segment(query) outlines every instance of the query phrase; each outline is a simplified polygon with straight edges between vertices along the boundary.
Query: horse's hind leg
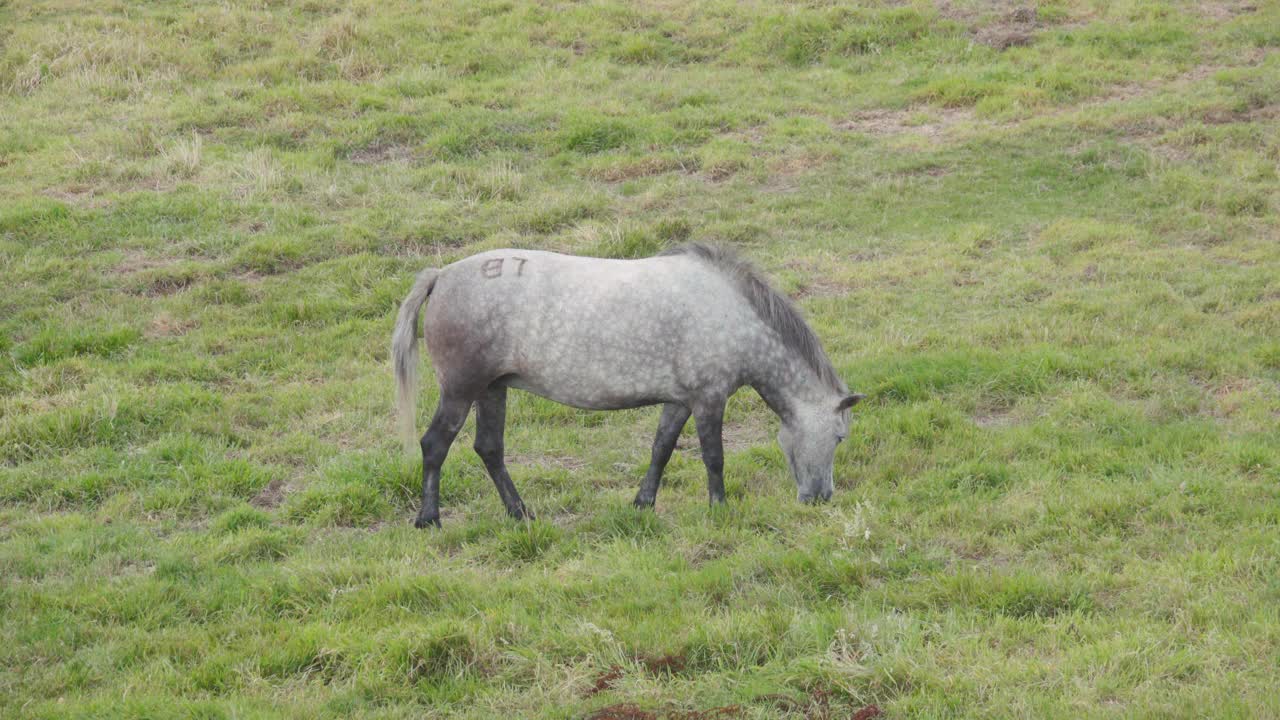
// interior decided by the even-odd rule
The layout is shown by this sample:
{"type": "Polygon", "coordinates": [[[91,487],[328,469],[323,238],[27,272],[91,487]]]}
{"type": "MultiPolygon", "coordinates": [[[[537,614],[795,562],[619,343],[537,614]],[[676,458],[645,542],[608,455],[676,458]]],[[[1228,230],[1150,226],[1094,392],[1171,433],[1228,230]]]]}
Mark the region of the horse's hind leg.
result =
{"type": "Polygon", "coordinates": [[[516,519],[532,519],[532,515],[526,508],[515,487],[505,466],[504,449],[505,414],[507,389],[503,386],[490,386],[477,402],[475,450],[483,462],[496,487],[509,515],[516,519]]]}
{"type": "Polygon", "coordinates": [[[423,458],[423,481],[422,504],[415,522],[415,527],[422,528],[433,525],[439,528],[439,491],[440,471],[452,443],[464,423],[472,401],[445,395],[436,410],[428,430],[421,439],[423,458]]]}
{"type": "Polygon", "coordinates": [[[689,409],[676,403],[667,403],[663,407],[651,453],[651,462],[634,501],[635,507],[646,508],[653,507],[662,476],[678,438],[691,413],[689,409]]]}
{"type": "Polygon", "coordinates": [[[722,429],[725,404],[723,400],[717,403],[709,403],[695,409],[695,420],[701,448],[702,457],[707,471],[709,500],[713,504],[724,503],[725,497],[723,478],[723,458],[722,429]]]}

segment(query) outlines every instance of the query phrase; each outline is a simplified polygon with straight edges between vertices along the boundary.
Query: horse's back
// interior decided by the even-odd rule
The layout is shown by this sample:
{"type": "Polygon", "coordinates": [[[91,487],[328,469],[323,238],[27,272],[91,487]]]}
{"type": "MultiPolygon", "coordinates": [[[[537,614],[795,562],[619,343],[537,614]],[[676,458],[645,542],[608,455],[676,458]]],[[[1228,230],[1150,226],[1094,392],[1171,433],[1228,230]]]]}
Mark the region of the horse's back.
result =
{"type": "Polygon", "coordinates": [[[705,341],[726,323],[742,325],[744,304],[724,278],[695,259],[679,255],[630,260],[587,258],[540,251],[503,249],[468,257],[443,269],[426,313],[426,338],[442,383],[480,384],[505,376],[510,384],[565,403],[583,407],[618,407],[673,400],[689,380],[690,343],[705,341]]]}

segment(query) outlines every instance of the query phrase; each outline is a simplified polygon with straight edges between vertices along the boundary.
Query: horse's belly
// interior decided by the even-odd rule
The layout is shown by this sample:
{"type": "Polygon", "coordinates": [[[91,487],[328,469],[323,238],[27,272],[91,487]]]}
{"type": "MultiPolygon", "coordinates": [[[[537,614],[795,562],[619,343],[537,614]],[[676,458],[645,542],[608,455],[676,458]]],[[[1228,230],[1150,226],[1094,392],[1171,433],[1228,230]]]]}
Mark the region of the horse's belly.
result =
{"type": "Polygon", "coordinates": [[[621,376],[599,377],[587,370],[577,376],[547,372],[517,373],[506,377],[506,384],[510,387],[521,389],[565,405],[590,410],[610,410],[645,406],[675,400],[674,382],[666,382],[658,376],[621,376]]]}

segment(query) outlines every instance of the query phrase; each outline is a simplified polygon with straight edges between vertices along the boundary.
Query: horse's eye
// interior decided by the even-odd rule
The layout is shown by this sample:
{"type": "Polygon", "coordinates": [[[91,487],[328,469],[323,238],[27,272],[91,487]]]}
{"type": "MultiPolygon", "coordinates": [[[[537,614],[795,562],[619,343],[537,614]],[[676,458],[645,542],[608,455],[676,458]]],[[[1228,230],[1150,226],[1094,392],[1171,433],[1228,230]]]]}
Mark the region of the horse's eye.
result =
{"type": "Polygon", "coordinates": [[[847,435],[839,434],[836,437],[838,443],[842,442],[846,439],[847,435]]]}

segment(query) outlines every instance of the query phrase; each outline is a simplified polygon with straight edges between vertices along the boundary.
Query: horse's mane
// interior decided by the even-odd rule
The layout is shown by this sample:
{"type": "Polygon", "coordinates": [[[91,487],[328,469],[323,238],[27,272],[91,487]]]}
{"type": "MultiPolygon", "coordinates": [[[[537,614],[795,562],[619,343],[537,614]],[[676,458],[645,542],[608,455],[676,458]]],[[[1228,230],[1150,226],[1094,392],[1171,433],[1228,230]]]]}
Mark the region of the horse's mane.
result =
{"type": "Polygon", "coordinates": [[[846,390],[818,338],[806,322],[800,312],[787,297],[773,288],[751,264],[727,248],[700,243],[689,243],[663,251],[660,255],[690,255],[706,262],[734,281],[735,286],[765,324],[777,333],[784,345],[796,351],[823,382],[833,389],[842,392],[846,390]]]}

